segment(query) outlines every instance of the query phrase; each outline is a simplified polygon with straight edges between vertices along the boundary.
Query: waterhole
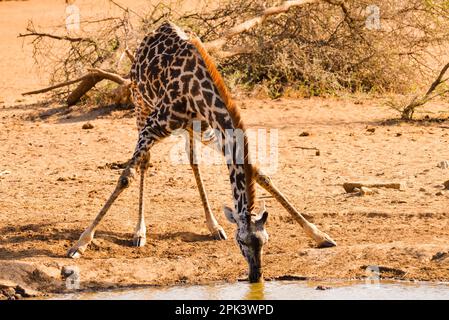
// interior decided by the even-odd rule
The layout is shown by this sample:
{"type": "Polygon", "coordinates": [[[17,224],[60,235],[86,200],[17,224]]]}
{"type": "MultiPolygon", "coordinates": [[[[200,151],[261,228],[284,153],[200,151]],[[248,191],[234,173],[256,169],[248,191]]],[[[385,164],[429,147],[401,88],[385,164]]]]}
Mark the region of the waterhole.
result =
{"type": "Polygon", "coordinates": [[[165,287],[151,287],[135,289],[125,289],[97,292],[78,292],[54,296],[50,299],[118,299],[151,300],[211,299],[218,300],[274,300],[278,299],[293,300],[313,300],[326,299],[337,300],[382,299],[391,300],[418,299],[423,300],[430,299],[449,300],[449,283],[411,282],[399,282],[382,280],[374,283],[369,283],[361,281],[333,281],[325,282],[303,281],[268,281],[261,283],[251,284],[247,282],[228,283],[224,284],[198,285],[173,286],[165,287]]]}

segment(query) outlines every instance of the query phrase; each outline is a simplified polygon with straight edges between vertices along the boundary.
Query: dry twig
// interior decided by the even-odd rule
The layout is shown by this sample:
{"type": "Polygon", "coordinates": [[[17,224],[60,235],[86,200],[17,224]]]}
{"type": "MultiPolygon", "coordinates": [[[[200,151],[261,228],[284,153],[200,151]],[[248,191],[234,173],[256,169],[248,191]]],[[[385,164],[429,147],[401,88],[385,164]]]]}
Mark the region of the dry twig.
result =
{"type": "Polygon", "coordinates": [[[435,80],[431,85],[425,94],[425,95],[420,98],[416,96],[402,109],[401,114],[401,118],[405,120],[412,120],[416,108],[420,107],[436,97],[441,96],[449,92],[449,89],[444,90],[436,93],[432,95],[439,86],[444,83],[448,80],[448,78],[444,79],[443,78],[445,74],[449,68],[449,63],[447,63],[442,69],[439,74],[435,80]]]}

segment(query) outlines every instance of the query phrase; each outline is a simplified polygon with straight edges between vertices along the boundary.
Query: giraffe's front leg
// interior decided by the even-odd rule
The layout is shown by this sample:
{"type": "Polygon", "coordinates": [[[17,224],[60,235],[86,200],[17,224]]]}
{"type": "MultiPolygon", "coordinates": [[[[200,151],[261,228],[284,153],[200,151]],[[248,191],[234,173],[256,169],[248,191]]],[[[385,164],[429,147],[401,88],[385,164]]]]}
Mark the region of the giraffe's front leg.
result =
{"type": "Polygon", "coordinates": [[[189,140],[185,143],[189,144],[186,146],[189,156],[190,164],[194,174],[200,196],[203,206],[206,220],[206,224],[210,232],[214,239],[219,240],[226,240],[227,236],[224,230],[218,223],[211,209],[204,186],[199,168],[195,150],[194,145],[194,132],[189,131],[189,140]]]}
{"type": "MultiPolygon", "coordinates": [[[[161,99],[159,104],[146,120],[146,122],[139,132],[139,138],[133,156],[127,165],[120,178],[114,191],[91,225],[82,235],[79,240],[68,252],[68,256],[75,258],[80,256],[86,249],[88,245],[92,240],[97,226],[112,204],[123,190],[128,187],[135,173],[135,168],[143,162],[148,162],[150,149],[158,141],[168,136],[173,129],[169,125],[169,121],[159,119],[168,119],[171,110],[169,106],[165,107],[164,99],[161,99]]],[[[141,216],[139,220],[139,236],[142,236],[142,231],[145,225],[143,218],[143,201],[141,201],[141,216]]],[[[171,124],[176,128],[182,127],[182,122],[176,123],[172,121],[171,124]]],[[[138,244],[143,242],[141,237],[138,244]]],[[[141,174],[141,183],[144,177],[141,174]]],[[[143,187],[140,192],[143,193],[143,187]]]]}
{"type": "Polygon", "coordinates": [[[125,189],[129,186],[134,176],[135,169],[128,167],[123,172],[118,180],[117,185],[115,189],[97,216],[92,223],[82,234],[77,242],[73,247],[68,250],[67,255],[72,258],[79,258],[84,252],[89,244],[90,244],[94,237],[95,231],[98,225],[105,215],[113,203],[121,193],[125,189]]]}
{"type": "Polygon", "coordinates": [[[74,258],[79,258],[84,252],[93,239],[94,237],[95,229],[93,229],[91,224],[83,233],[82,233],[79,239],[75,245],[71,247],[67,253],[68,257],[74,258]]]}
{"type": "Polygon", "coordinates": [[[133,246],[139,247],[143,247],[146,243],[146,228],[144,216],[144,187],[145,175],[148,168],[149,162],[149,152],[148,157],[144,159],[141,163],[140,168],[140,176],[139,199],[139,216],[137,224],[135,230],[133,238],[133,246]]]}
{"type": "Polygon", "coordinates": [[[204,187],[198,166],[199,165],[193,164],[191,166],[193,170],[202,202],[203,206],[205,212],[206,224],[210,232],[214,239],[219,240],[226,240],[227,236],[224,230],[218,223],[210,207],[209,203],[204,187]]]}
{"type": "Polygon", "coordinates": [[[256,170],[254,173],[257,183],[271,194],[293,217],[302,227],[308,236],[312,238],[317,244],[319,248],[333,247],[337,245],[335,241],[327,234],[318,229],[315,225],[306,220],[293,206],[281,192],[277,188],[273,183],[269,177],[261,172],[260,170],[256,170]]]}
{"type": "MultiPolygon", "coordinates": [[[[158,116],[160,110],[156,110],[148,119],[144,128],[140,131],[138,141],[133,155],[126,168],[121,175],[114,191],[91,225],[82,235],[79,240],[68,252],[68,256],[75,258],[80,256],[86,249],[88,245],[92,240],[94,235],[95,230],[101,220],[107,212],[112,204],[123,190],[129,186],[135,174],[135,168],[139,165],[144,169],[148,165],[150,150],[153,145],[162,138],[166,137],[170,132],[169,128],[165,126],[165,123],[161,123],[158,119],[163,117],[158,116]]],[[[145,225],[143,219],[143,200],[141,203],[141,218],[139,221],[139,232],[141,236],[141,232],[145,225]]],[[[143,178],[144,172],[145,170],[142,170],[141,178],[143,178]]],[[[168,108],[162,109],[167,113],[168,108]]],[[[139,243],[143,242],[141,237],[139,243]]],[[[143,194],[143,187],[141,191],[143,194]]]]}

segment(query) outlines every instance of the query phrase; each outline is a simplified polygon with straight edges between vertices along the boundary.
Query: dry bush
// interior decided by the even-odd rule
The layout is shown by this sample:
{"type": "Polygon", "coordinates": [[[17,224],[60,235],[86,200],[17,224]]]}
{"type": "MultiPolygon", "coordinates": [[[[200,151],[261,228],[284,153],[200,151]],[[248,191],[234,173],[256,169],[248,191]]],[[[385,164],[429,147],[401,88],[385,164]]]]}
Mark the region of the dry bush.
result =
{"type": "MultiPolygon", "coordinates": [[[[126,73],[129,68],[129,64],[118,68],[119,64],[118,62],[123,60],[122,53],[127,44],[129,26],[127,17],[111,17],[107,18],[89,21],[82,23],[87,26],[81,34],[69,34],[63,26],[44,32],[37,30],[30,20],[27,30],[27,33],[21,34],[20,37],[33,37],[32,43],[33,47],[33,55],[36,65],[44,72],[50,75],[50,83],[53,84],[60,82],[67,81],[81,76],[85,73],[87,68],[92,68],[101,67],[105,69],[114,69],[121,73],[126,73]]],[[[56,94],[69,92],[71,87],[58,89],[53,92],[56,94]]]]}
{"type": "Polygon", "coordinates": [[[310,95],[330,94],[343,90],[405,93],[415,89],[418,84],[425,84],[422,80],[431,77],[435,69],[431,65],[435,63],[433,54],[448,47],[449,31],[449,6],[442,8],[418,0],[402,2],[381,0],[376,3],[380,6],[381,20],[381,29],[369,30],[365,25],[367,15],[365,9],[372,3],[367,1],[346,1],[339,4],[329,1],[322,1],[318,4],[311,4],[304,7],[292,9],[288,14],[271,18],[264,24],[233,40],[234,45],[246,46],[255,49],[253,53],[234,57],[222,62],[223,69],[227,75],[235,74],[240,83],[251,86],[262,82],[266,84],[272,96],[279,96],[288,85],[304,90],[310,95]]]}
{"type": "MultiPolygon", "coordinates": [[[[449,2],[441,0],[416,0],[404,1],[378,0],[376,4],[380,10],[381,29],[368,29],[366,23],[368,14],[367,9],[373,2],[362,0],[339,1],[335,0],[323,0],[290,9],[287,13],[269,17],[261,24],[230,39],[224,48],[224,52],[229,51],[229,55],[216,55],[221,70],[230,83],[241,88],[251,89],[262,84],[272,98],[282,95],[286,88],[300,91],[307,95],[337,94],[342,91],[385,92],[408,93],[424,85],[435,73],[440,57],[448,55],[449,23],[449,2]]],[[[279,4],[283,1],[239,0],[228,0],[206,7],[200,11],[179,13],[176,9],[182,1],[166,5],[162,1],[147,12],[138,14],[124,8],[123,16],[84,23],[89,26],[78,39],[56,39],[39,33],[31,24],[28,30],[28,36],[32,36],[37,64],[51,67],[54,82],[72,79],[80,76],[87,67],[98,67],[127,75],[130,63],[124,56],[125,49],[134,50],[145,33],[155,29],[162,20],[168,19],[197,33],[204,42],[216,40],[237,24],[260,14],[265,8],[279,4]],[[58,47],[55,42],[63,42],[58,47]]],[[[48,33],[63,35],[67,33],[63,27],[48,33]]]]}

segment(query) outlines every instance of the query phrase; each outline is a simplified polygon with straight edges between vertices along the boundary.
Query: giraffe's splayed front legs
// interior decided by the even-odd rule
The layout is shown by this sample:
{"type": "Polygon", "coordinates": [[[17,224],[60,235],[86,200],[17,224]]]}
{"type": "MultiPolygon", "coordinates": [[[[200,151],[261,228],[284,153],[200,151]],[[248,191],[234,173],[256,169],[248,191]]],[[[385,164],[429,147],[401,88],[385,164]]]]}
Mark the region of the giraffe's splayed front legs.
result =
{"type": "Polygon", "coordinates": [[[122,191],[128,187],[133,179],[135,174],[135,170],[129,167],[124,170],[119,179],[117,185],[115,189],[97,216],[92,223],[82,234],[77,242],[67,253],[68,256],[72,258],[79,258],[87,248],[87,247],[94,238],[95,231],[98,225],[105,215],[113,203],[122,192],[122,191]]]}

